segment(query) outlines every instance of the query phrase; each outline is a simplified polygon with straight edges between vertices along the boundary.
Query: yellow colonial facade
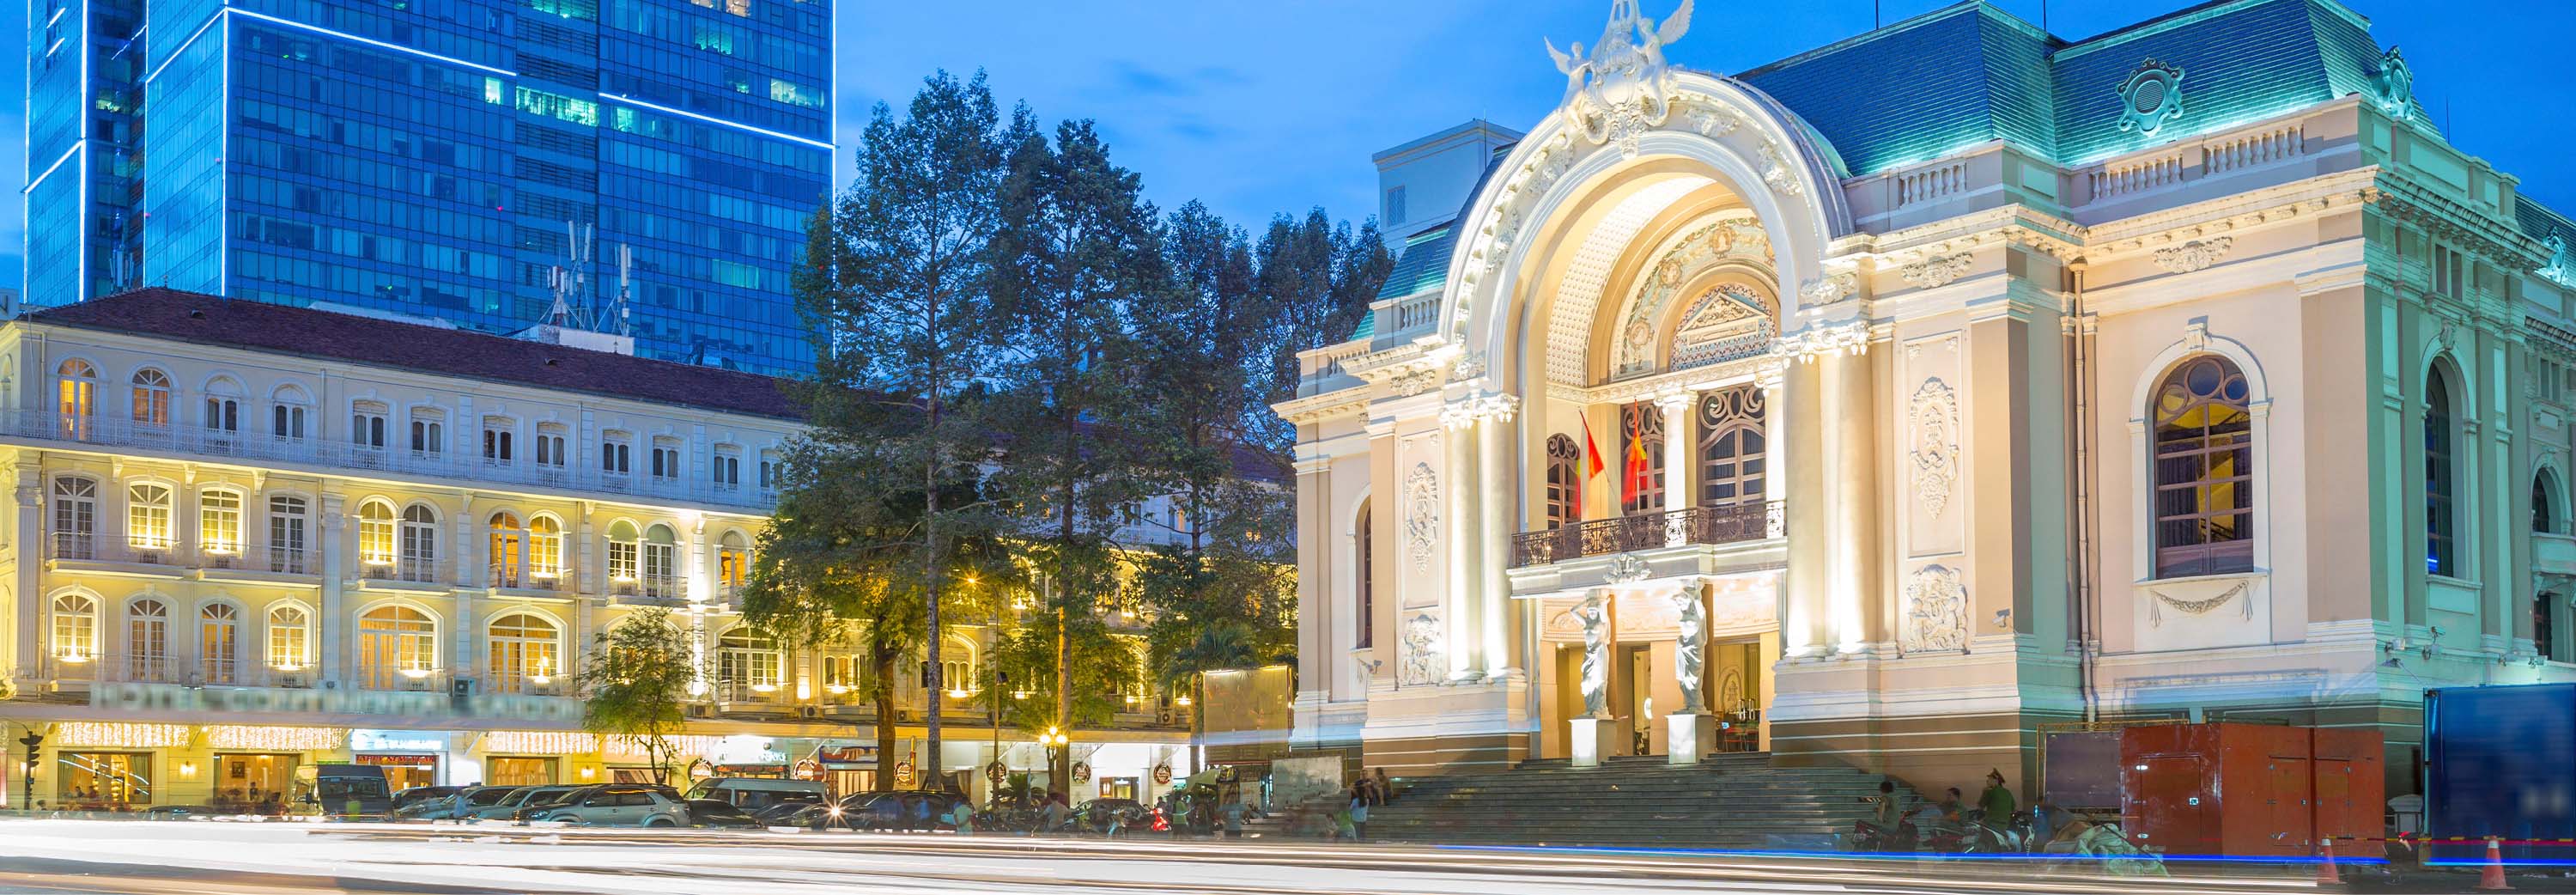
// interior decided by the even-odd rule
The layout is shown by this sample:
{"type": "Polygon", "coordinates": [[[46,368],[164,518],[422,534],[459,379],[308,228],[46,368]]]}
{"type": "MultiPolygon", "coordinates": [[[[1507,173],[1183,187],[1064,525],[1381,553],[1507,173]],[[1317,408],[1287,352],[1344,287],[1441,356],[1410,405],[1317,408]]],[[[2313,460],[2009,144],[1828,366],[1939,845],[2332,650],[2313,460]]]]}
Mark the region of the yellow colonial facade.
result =
{"type": "MultiPolygon", "coordinates": [[[[2370,728],[2386,734],[2394,792],[2408,792],[2425,686],[2576,679],[2568,633],[2567,383],[2576,264],[2565,219],[2518,197],[2514,178],[2449,145],[2421,116],[2395,51],[2319,68],[2312,86],[2192,85],[2251,70],[2267,41],[2369,40],[2359,15],[2325,0],[2243,0],[2165,17],[2082,42],[2061,41],[1984,4],[1963,4],[1731,78],[1664,64],[1676,28],[1623,3],[1591,56],[1560,55],[1567,99],[1523,135],[1481,121],[1380,155],[1391,201],[1473,153],[1454,219],[1412,227],[1393,281],[1356,339],[1307,353],[1299,396],[1276,407],[1298,426],[1303,630],[1297,742],[1411,774],[1505,769],[1523,760],[1766,751],[1783,763],[1848,763],[1936,786],[1962,785],[1999,766],[2018,787],[2038,776],[2047,732],[2142,718],[2240,718],[2370,728]],[[2001,112],[1913,105],[1874,61],[1953,27],[2028,41],[2055,114],[2035,136],[2001,112]],[[1922,140],[1958,120],[1958,140],[1922,140]]],[[[1985,59],[1973,37],[1952,50],[1962,65],[1985,59]]]]}

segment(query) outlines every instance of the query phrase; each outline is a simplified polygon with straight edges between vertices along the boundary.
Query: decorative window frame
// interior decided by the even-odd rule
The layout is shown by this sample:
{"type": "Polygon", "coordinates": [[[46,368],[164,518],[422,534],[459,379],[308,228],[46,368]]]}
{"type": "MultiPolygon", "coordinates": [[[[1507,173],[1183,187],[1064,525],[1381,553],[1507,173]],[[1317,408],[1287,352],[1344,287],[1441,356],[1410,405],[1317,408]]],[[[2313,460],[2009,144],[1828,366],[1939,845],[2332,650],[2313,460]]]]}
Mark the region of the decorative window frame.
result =
{"type": "Polygon", "coordinates": [[[2186,579],[2163,579],[2156,576],[2155,453],[2151,420],[2146,412],[2158,388],[2190,358],[2204,354],[2220,356],[2232,362],[2246,379],[2248,390],[2250,487],[2253,495],[2250,569],[2244,572],[2199,577],[2267,577],[2272,567],[2272,538],[2276,506],[2269,416],[2274,396],[2267,375],[2255,352],[2241,341],[2208,333],[2205,322],[2194,320],[2184,336],[2168,345],[2140,366],[2129,403],[2128,431],[2132,462],[2130,523],[2133,531],[2131,550],[2134,583],[2141,586],[2186,579]]]}

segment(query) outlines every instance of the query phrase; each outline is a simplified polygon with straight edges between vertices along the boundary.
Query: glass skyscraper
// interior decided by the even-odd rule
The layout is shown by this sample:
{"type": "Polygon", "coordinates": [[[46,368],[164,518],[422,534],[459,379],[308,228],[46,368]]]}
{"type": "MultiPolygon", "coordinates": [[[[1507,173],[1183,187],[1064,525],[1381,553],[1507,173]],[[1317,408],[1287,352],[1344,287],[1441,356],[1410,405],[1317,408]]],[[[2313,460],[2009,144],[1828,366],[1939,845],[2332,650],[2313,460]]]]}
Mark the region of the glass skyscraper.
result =
{"type": "Polygon", "coordinates": [[[788,285],[803,256],[805,221],[831,188],[831,0],[34,0],[31,20],[26,301],[54,305],[151,284],[279,303],[351,305],[444,318],[471,328],[508,332],[541,320],[554,300],[553,270],[579,255],[601,312],[619,290],[620,248],[630,255],[625,322],[643,355],[781,374],[810,369],[811,355],[788,285]]]}

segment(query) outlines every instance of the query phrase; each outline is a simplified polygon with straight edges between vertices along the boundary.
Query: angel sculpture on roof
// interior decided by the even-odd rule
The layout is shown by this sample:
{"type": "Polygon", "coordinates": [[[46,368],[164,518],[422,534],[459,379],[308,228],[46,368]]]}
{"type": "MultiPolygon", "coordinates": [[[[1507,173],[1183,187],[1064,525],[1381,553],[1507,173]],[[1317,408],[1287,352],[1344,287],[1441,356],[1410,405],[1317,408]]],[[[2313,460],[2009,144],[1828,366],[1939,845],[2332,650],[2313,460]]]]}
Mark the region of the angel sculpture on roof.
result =
{"type": "Polygon", "coordinates": [[[1565,105],[1594,144],[1619,139],[1624,149],[1634,152],[1634,139],[1645,130],[1662,125],[1669,117],[1673,90],[1663,49],[1687,34],[1694,0],[1686,0],[1660,24],[1641,13],[1634,0],[1613,0],[1611,17],[1600,40],[1586,53],[1582,42],[1571,43],[1569,51],[1559,51],[1550,40],[1544,42],[1559,71],[1569,78],[1565,105]]]}

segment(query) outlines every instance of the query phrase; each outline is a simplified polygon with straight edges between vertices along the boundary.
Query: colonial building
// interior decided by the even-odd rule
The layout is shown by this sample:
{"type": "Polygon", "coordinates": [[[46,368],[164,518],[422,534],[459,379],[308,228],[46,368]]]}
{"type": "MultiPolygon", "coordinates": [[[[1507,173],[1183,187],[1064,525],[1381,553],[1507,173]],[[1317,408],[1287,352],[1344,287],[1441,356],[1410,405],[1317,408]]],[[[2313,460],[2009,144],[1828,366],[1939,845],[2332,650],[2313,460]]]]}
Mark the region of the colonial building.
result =
{"type": "Polygon", "coordinates": [[[1956,786],[2001,766],[2018,787],[2037,776],[2049,731],[2142,718],[2259,718],[2382,731],[2395,793],[2407,791],[2428,685],[2576,679],[2568,613],[2568,366],[2576,353],[2576,236],[2566,219],[2519,196],[2516,178],[2450,144],[2414,100],[2404,59],[2335,0],[2226,0],[2072,41],[1973,0],[1732,76],[1685,68],[1689,3],[1659,22],[1619,0],[1599,42],[1555,54],[1568,85],[1562,104],[1489,158],[1453,219],[1409,237],[1395,275],[1355,339],[1306,353],[1300,395],[1276,408],[1298,426],[1302,619],[1296,745],[1350,751],[1402,774],[1495,770],[1525,759],[1768,749],[1780,763],[1845,763],[1956,786]]]}
{"type": "MultiPolygon", "coordinates": [[[[911,662],[900,669],[898,743],[877,744],[860,656],[789,648],[741,623],[737,595],[774,498],[783,447],[801,430],[800,407],[770,377],[632,357],[615,336],[547,330],[519,340],[429,323],[148,289],[37,311],[0,326],[0,452],[15,481],[16,512],[0,518],[1,659],[14,695],[0,705],[8,736],[43,734],[32,797],[52,804],[111,808],[219,803],[282,790],[295,765],[335,759],[385,765],[397,785],[604,781],[645,774],[645,757],[619,740],[584,734],[573,678],[596,635],[640,607],[669,607],[693,628],[706,670],[681,751],[696,774],[820,775],[845,791],[870,786],[878,747],[896,749],[908,765],[967,775],[997,758],[1018,769],[1045,766],[1040,747],[1015,730],[987,737],[985,694],[971,687],[928,694],[911,662]],[[947,755],[922,754],[921,711],[945,699],[947,755]]],[[[1165,767],[1188,774],[1187,712],[1143,692],[1112,729],[1077,731],[1074,753],[1096,777],[1071,787],[1078,796],[1145,793],[1165,767]]],[[[967,682],[1006,618],[951,628],[946,679],[967,682]]],[[[6,768],[9,800],[29,797],[16,747],[6,768]]]]}

